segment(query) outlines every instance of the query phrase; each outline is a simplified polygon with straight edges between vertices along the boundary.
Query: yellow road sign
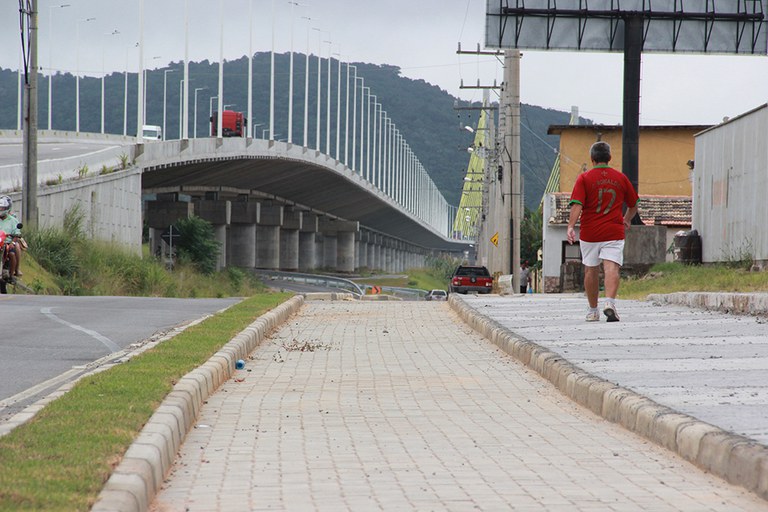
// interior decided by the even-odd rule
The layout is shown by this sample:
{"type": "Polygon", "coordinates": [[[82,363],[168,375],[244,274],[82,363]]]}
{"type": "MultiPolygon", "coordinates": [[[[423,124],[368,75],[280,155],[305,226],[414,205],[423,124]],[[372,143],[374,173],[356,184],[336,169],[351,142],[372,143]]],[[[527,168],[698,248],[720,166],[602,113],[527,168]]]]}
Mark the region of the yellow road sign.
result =
{"type": "Polygon", "coordinates": [[[494,246],[498,247],[498,241],[499,235],[497,231],[491,238],[490,240],[494,245],[494,246]]]}

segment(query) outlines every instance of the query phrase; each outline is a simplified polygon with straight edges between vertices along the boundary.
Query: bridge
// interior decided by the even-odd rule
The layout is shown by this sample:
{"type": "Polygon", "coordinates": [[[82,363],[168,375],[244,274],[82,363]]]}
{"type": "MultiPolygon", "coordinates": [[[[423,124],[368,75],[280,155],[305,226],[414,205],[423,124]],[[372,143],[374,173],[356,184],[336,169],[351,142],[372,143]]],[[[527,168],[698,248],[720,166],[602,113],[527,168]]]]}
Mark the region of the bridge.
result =
{"type": "MultiPolygon", "coordinates": [[[[76,206],[83,214],[91,237],[117,242],[139,252],[143,225],[148,225],[151,250],[168,250],[163,234],[177,220],[194,214],[210,222],[221,245],[218,268],[233,267],[309,271],[317,269],[351,273],[363,268],[397,271],[424,265],[427,257],[448,254],[462,258],[469,249],[469,241],[451,239],[455,208],[447,204],[419,162],[405,146],[393,144],[373,160],[362,150],[360,160],[329,154],[303,146],[272,140],[245,138],[204,138],[151,142],[111,135],[41,131],[38,169],[40,226],[61,226],[63,213],[76,206]]],[[[22,142],[20,132],[0,130],[0,185],[3,190],[16,190],[11,194],[20,206],[21,166],[8,149],[22,142]]]]}

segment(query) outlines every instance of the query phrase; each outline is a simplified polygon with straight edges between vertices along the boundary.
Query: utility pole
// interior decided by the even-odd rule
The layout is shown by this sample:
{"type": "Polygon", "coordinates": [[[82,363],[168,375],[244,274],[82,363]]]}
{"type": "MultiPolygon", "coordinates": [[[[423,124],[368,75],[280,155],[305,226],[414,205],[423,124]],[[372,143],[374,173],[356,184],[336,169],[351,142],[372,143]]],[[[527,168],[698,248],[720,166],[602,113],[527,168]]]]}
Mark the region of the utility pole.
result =
{"type": "Polygon", "coordinates": [[[24,100],[25,107],[23,148],[24,154],[24,164],[22,214],[22,221],[26,228],[37,228],[38,220],[37,195],[37,134],[38,110],[37,71],[38,67],[37,50],[38,28],[38,15],[37,0],[31,0],[31,12],[26,13],[29,21],[29,30],[28,34],[29,50],[24,100]]]}
{"type": "Polygon", "coordinates": [[[513,277],[513,291],[518,291],[520,287],[520,243],[521,191],[520,166],[520,93],[519,82],[520,54],[519,50],[506,50],[504,60],[504,85],[502,98],[504,117],[504,143],[502,151],[503,183],[503,191],[502,195],[503,209],[502,217],[503,221],[501,238],[505,248],[502,252],[502,268],[504,273],[511,273],[513,277]]]}

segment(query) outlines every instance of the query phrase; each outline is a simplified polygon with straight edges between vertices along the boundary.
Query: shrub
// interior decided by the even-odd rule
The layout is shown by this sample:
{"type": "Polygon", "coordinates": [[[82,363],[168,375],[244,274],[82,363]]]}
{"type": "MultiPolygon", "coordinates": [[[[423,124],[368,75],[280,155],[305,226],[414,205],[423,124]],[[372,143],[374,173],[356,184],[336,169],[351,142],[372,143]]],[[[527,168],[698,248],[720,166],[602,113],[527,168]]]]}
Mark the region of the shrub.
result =
{"type": "Polygon", "coordinates": [[[188,218],[177,221],[175,225],[179,232],[179,239],[175,246],[179,259],[182,263],[188,261],[194,264],[200,272],[207,275],[215,272],[221,244],[215,240],[213,227],[210,223],[199,217],[193,216],[188,218]]]}

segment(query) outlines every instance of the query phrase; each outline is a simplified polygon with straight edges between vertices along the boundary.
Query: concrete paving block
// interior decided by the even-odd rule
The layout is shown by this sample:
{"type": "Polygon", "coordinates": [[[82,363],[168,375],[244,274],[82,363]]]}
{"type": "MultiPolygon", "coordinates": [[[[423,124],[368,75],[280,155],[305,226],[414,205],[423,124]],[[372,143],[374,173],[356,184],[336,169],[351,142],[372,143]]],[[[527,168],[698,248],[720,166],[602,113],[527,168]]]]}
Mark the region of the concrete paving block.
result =
{"type": "Polygon", "coordinates": [[[606,391],[603,398],[602,409],[600,413],[602,417],[609,421],[616,423],[620,423],[623,403],[627,398],[636,396],[638,395],[634,392],[621,387],[615,387],[606,391]]]}
{"type": "Polygon", "coordinates": [[[755,490],[759,488],[760,470],[760,462],[768,460],[768,448],[755,442],[751,442],[745,443],[735,444],[732,449],[729,456],[727,473],[724,477],[730,482],[735,483],[751,490],[755,490]]]}
{"type": "Polygon", "coordinates": [[[764,499],[768,500],[768,459],[763,458],[759,461],[758,466],[757,485],[755,489],[755,492],[764,499]]]}
{"type": "Polygon", "coordinates": [[[598,415],[602,415],[604,397],[607,392],[617,387],[616,385],[610,382],[601,379],[589,385],[587,401],[586,407],[594,413],[598,415]]]}
{"type": "Polygon", "coordinates": [[[111,490],[124,491],[133,496],[138,506],[137,510],[147,511],[152,498],[148,493],[147,483],[137,474],[114,472],[109,480],[109,486],[111,490]]]}
{"type": "Polygon", "coordinates": [[[141,508],[139,500],[132,493],[127,490],[119,489],[109,489],[105,488],[99,495],[98,499],[91,509],[92,512],[113,512],[117,511],[124,512],[144,512],[147,508],[141,508]]]}
{"type": "MultiPolygon", "coordinates": [[[[154,488],[159,488],[163,481],[170,467],[163,464],[163,455],[161,449],[157,446],[151,444],[134,442],[127,450],[123,460],[128,461],[144,461],[151,470],[151,478],[154,488]]],[[[115,469],[115,473],[119,472],[128,473],[128,469],[122,467],[122,463],[115,469]]],[[[140,467],[141,471],[143,475],[144,469],[140,467]]]]}
{"type": "Polygon", "coordinates": [[[210,388],[208,380],[204,374],[196,369],[181,378],[177,385],[182,383],[195,389],[196,389],[200,400],[203,401],[209,396],[212,391],[210,388]]]}
{"type": "Polygon", "coordinates": [[[560,392],[566,394],[566,390],[568,381],[568,377],[576,372],[576,367],[566,360],[562,359],[553,364],[551,372],[552,376],[551,381],[560,392]]]}
{"type": "Polygon", "coordinates": [[[649,402],[637,408],[635,420],[634,432],[648,439],[652,439],[656,423],[661,415],[667,414],[673,411],[667,407],[662,406],[650,400],[647,401],[649,402]]]}
{"type": "Polygon", "coordinates": [[[153,428],[167,428],[172,435],[173,443],[178,446],[183,442],[187,434],[186,430],[182,430],[182,426],[178,416],[158,409],[152,416],[147,423],[144,428],[146,428],[150,425],[157,425],[153,428]]]}
{"type": "Polygon", "coordinates": [[[708,433],[702,438],[696,464],[704,469],[724,478],[728,473],[730,455],[734,448],[740,444],[745,444],[749,442],[745,438],[728,433],[724,431],[708,433]]]}
{"type": "Polygon", "coordinates": [[[163,435],[157,432],[151,432],[143,429],[136,439],[134,444],[156,447],[159,451],[160,457],[160,461],[162,465],[162,475],[166,474],[173,462],[176,452],[176,447],[172,445],[172,442],[163,435]]]}
{"type": "Polygon", "coordinates": [[[167,407],[161,404],[149,420],[149,422],[164,423],[171,429],[179,433],[179,435],[182,440],[186,432],[184,424],[184,417],[181,411],[176,407],[167,407]]]}
{"type": "Polygon", "coordinates": [[[601,380],[583,371],[582,374],[577,377],[574,383],[572,399],[579,404],[585,407],[589,407],[590,387],[595,384],[601,382],[601,380]]]}
{"type": "Polygon", "coordinates": [[[622,400],[620,410],[619,424],[631,431],[637,432],[636,427],[638,412],[641,408],[656,405],[654,402],[649,399],[636,394],[635,396],[629,396],[622,400]]]}
{"type": "Polygon", "coordinates": [[[679,425],[676,436],[677,453],[690,462],[696,463],[697,460],[701,442],[704,436],[711,433],[722,432],[721,428],[699,421],[679,425]]]}
{"type": "Polygon", "coordinates": [[[180,428],[182,432],[187,432],[194,424],[195,418],[187,404],[177,398],[175,399],[166,398],[158,409],[172,414],[178,418],[180,428]]]}
{"type": "Polygon", "coordinates": [[[210,369],[214,378],[214,382],[216,389],[229,378],[229,372],[228,370],[234,362],[230,362],[227,358],[215,353],[204,366],[210,369]]]}
{"type": "Polygon", "coordinates": [[[150,500],[160,489],[164,479],[164,475],[158,474],[153,466],[147,460],[143,459],[124,457],[121,461],[119,466],[115,469],[114,474],[119,474],[134,475],[141,479],[144,483],[146,493],[145,493],[147,500],[150,500]]]}
{"type": "Polygon", "coordinates": [[[182,397],[188,402],[192,408],[194,416],[197,417],[201,405],[203,401],[201,395],[200,388],[193,383],[188,381],[184,381],[180,380],[174,387],[172,391],[169,395],[172,395],[182,397]]]}
{"type": "Polygon", "coordinates": [[[148,432],[163,437],[167,451],[172,454],[177,452],[183,441],[181,437],[181,433],[174,429],[171,429],[169,425],[161,421],[155,421],[153,417],[142,429],[142,432],[148,432]]]}
{"type": "Polygon", "coordinates": [[[652,425],[652,429],[648,438],[658,444],[672,451],[678,451],[679,448],[677,444],[678,432],[683,425],[693,424],[699,421],[687,415],[670,411],[657,415],[652,425]]]}

